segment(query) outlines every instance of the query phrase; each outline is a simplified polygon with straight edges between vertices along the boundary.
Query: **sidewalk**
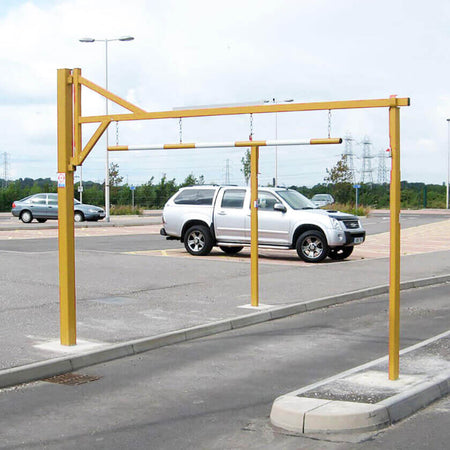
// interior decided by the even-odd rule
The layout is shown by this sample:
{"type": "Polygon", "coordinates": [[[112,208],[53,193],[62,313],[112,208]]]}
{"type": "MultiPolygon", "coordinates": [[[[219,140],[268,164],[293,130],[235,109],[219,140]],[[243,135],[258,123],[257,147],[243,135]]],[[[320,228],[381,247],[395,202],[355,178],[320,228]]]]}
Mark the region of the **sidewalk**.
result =
{"type": "MultiPolygon", "coordinates": [[[[94,228],[113,227],[134,226],[138,226],[156,224],[160,224],[162,212],[161,210],[144,210],[143,215],[110,215],[110,223],[103,220],[96,222],[85,221],[80,223],[75,223],[75,228],[94,228]]],[[[10,213],[4,212],[0,214],[0,231],[7,231],[31,229],[33,230],[40,229],[58,229],[58,220],[49,220],[42,224],[35,221],[31,223],[27,224],[22,223],[17,217],[13,217],[10,213]]]]}

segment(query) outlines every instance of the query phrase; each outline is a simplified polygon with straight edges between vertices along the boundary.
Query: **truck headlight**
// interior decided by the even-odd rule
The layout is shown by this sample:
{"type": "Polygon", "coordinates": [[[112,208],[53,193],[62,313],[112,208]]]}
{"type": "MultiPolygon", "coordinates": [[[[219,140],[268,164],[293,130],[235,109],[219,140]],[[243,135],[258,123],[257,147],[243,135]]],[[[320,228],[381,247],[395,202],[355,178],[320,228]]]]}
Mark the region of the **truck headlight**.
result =
{"type": "Polygon", "coordinates": [[[343,230],[342,225],[340,221],[334,218],[331,218],[330,216],[330,220],[332,228],[338,230],[343,230]]]}

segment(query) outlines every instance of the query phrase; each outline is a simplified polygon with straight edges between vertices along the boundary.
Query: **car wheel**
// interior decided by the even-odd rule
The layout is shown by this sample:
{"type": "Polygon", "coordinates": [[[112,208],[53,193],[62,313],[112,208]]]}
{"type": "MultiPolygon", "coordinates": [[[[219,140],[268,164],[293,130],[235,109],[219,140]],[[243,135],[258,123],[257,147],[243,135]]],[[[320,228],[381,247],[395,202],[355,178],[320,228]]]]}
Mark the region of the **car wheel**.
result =
{"type": "Polygon", "coordinates": [[[44,218],[43,218],[39,218],[36,220],[40,223],[44,223],[48,220],[44,218]]]}
{"type": "Polygon", "coordinates": [[[219,248],[225,253],[229,255],[234,255],[240,252],[243,248],[243,246],[234,246],[236,247],[228,246],[220,246],[219,248]]]}
{"type": "Polygon", "coordinates": [[[74,221],[77,222],[83,222],[85,219],[83,213],[82,213],[78,211],[74,213],[74,221]]]}
{"type": "Polygon", "coordinates": [[[23,223],[30,223],[33,219],[32,213],[29,211],[23,211],[20,216],[20,220],[21,219],[23,223]]]}
{"type": "Polygon", "coordinates": [[[318,231],[314,230],[309,231],[305,232],[298,238],[296,245],[296,249],[299,256],[302,260],[306,262],[317,263],[325,259],[328,253],[328,245],[324,234],[318,231]]]}
{"type": "Polygon", "coordinates": [[[328,252],[328,255],[331,259],[336,260],[342,260],[348,257],[352,254],[354,247],[352,246],[348,246],[350,247],[342,247],[330,248],[328,252]]]}
{"type": "Polygon", "coordinates": [[[204,256],[209,254],[213,246],[213,240],[211,234],[209,230],[206,226],[200,225],[193,225],[186,233],[184,239],[184,244],[187,251],[191,254],[197,256],[204,256]]]}

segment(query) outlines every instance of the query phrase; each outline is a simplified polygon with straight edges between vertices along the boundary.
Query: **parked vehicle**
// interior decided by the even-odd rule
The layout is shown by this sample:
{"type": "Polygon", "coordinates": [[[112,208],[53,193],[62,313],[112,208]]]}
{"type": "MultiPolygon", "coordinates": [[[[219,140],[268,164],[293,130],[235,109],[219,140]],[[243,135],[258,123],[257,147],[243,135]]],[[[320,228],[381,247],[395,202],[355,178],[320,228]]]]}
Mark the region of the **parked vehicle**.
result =
{"type": "MultiPolygon", "coordinates": [[[[58,195],[55,193],[41,193],[32,195],[20,200],[13,202],[11,211],[14,217],[18,217],[25,223],[30,223],[35,218],[39,223],[43,223],[50,219],[58,219],[58,195]]],[[[83,204],[74,198],[74,218],[75,222],[81,222],[85,220],[92,221],[97,221],[105,217],[105,213],[103,209],[93,205],[83,204]]]]}
{"type": "Polygon", "coordinates": [[[318,207],[321,207],[329,205],[332,205],[335,201],[333,197],[329,194],[316,194],[312,197],[311,201],[318,207]]]}
{"type": "MultiPolygon", "coordinates": [[[[333,259],[340,260],[350,256],[355,246],[364,242],[365,232],[358,218],[352,215],[335,211],[328,211],[318,208],[308,199],[296,191],[282,188],[258,188],[258,234],[260,247],[266,247],[284,249],[296,249],[300,258],[307,262],[320,262],[328,256],[333,259]]],[[[163,211],[163,227],[159,233],[167,238],[181,240],[189,254],[202,256],[209,254],[213,246],[219,246],[226,254],[236,254],[245,246],[249,246],[251,237],[250,192],[249,187],[219,186],[197,186],[183,188],[168,200],[163,211]]]]}

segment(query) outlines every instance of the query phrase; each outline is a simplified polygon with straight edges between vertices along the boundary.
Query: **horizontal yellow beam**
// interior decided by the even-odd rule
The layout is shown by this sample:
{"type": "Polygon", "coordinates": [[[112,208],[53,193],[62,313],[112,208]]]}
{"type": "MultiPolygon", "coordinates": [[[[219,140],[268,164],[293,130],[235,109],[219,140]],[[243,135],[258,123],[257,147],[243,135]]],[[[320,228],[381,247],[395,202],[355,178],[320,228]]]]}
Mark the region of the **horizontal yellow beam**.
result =
{"type": "Polygon", "coordinates": [[[80,123],[90,123],[101,122],[105,120],[116,121],[145,120],[175,118],[200,117],[213,116],[266,113],[306,111],[349,109],[391,107],[410,106],[410,98],[389,98],[387,99],[359,100],[324,102],[300,103],[293,103],[258,105],[230,107],[210,108],[179,110],[162,111],[158,112],[144,112],[140,111],[130,114],[117,114],[80,117],[80,123]]]}

